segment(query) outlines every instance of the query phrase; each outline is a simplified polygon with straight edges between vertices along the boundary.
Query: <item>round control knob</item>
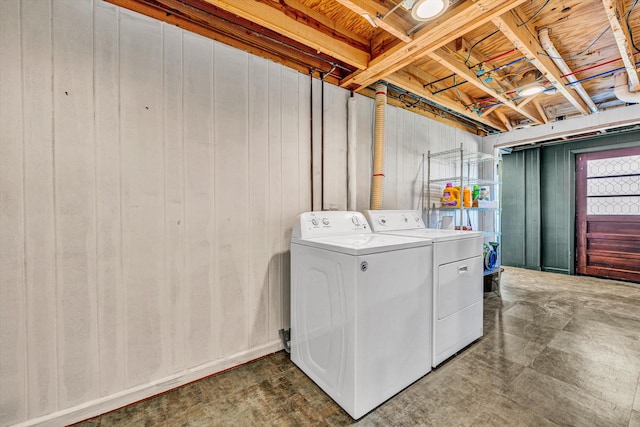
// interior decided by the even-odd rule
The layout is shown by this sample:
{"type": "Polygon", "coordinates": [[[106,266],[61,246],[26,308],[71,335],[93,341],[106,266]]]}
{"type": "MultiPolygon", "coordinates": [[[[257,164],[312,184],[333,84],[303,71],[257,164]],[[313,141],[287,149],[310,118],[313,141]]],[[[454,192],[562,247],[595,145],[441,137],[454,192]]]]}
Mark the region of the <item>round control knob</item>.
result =
{"type": "Polygon", "coordinates": [[[419,223],[420,219],[420,218],[416,216],[415,218],[415,222],[418,223],[419,223]]]}
{"type": "Polygon", "coordinates": [[[325,225],[329,225],[329,220],[327,218],[323,218],[322,223],[325,225]]]}
{"type": "Polygon", "coordinates": [[[360,222],[358,217],[354,215],[352,218],[352,222],[357,226],[360,225],[360,222]]]}
{"type": "Polygon", "coordinates": [[[408,222],[408,218],[404,217],[403,219],[406,224],[408,222]]]}
{"type": "Polygon", "coordinates": [[[382,225],[386,225],[386,219],[382,218],[377,221],[382,225]]]}
{"type": "Polygon", "coordinates": [[[311,221],[314,226],[318,226],[319,222],[316,218],[313,218],[311,221]]]}

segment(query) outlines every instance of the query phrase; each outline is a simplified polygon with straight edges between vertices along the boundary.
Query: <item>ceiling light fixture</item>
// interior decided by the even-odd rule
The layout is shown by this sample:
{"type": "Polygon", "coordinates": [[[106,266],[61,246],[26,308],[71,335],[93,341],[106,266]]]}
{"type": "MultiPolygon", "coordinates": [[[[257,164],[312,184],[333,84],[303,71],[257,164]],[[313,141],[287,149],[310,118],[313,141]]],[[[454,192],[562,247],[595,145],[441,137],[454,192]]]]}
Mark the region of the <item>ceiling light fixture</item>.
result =
{"type": "Polygon", "coordinates": [[[439,16],[444,13],[449,6],[449,0],[417,0],[414,4],[411,10],[412,17],[416,20],[421,21],[425,21],[433,19],[439,16]]]}
{"type": "Polygon", "coordinates": [[[531,70],[524,73],[523,78],[519,82],[519,86],[516,90],[520,97],[526,97],[536,95],[546,90],[545,86],[538,81],[543,76],[539,70],[531,70]]]}

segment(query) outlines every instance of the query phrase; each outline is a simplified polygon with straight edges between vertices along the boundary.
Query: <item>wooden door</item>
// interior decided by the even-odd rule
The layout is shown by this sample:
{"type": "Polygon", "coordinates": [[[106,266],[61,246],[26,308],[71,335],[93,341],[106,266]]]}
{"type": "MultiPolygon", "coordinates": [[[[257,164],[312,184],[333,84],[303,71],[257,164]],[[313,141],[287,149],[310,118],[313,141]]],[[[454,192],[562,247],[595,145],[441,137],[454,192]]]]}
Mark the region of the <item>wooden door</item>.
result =
{"type": "Polygon", "coordinates": [[[576,164],[576,269],[577,274],[603,277],[640,282],[640,147],[599,152],[577,155],[576,164]]]}

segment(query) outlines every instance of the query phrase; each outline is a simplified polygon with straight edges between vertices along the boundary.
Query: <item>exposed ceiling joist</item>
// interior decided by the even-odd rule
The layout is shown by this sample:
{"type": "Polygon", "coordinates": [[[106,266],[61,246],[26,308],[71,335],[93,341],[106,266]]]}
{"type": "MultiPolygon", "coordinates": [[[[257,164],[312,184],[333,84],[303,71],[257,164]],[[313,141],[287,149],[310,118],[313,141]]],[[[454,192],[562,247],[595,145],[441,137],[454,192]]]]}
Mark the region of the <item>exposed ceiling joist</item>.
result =
{"type": "Polygon", "coordinates": [[[510,108],[536,123],[542,123],[542,119],[538,115],[534,108],[527,107],[525,106],[521,107],[517,105],[502,92],[490,87],[476,76],[468,67],[464,62],[451,52],[443,48],[441,48],[429,54],[431,57],[453,72],[467,80],[471,84],[500,101],[506,106],[510,108]]]}
{"type": "Polygon", "coordinates": [[[549,122],[549,120],[546,114],[542,105],[539,100],[535,99],[534,98],[533,102],[538,112],[543,120],[545,124],[549,122]]]}
{"type": "MultiPolygon", "coordinates": [[[[230,19],[213,14],[178,0],[106,0],[111,3],[145,15],[211,39],[284,65],[305,74],[309,72],[310,67],[317,69],[319,74],[331,68],[331,59],[322,57],[312,52],[305,52],[304,47],[289,45],[285,42],[275,43],[265,32],[269,31],[247,21],[243,25],[230,19]]],[[[334,84],[338,84],[338,76],[332,75],[325,75],[325,80],[334,84]]],[[[228,12],[219,10],[221,16],[228,12]]],[[[207,7],[218,9],[214,6],[207,5],[207,7]]],[[[271,37],[278,37],[274,32],[271,37]]]]}
{"type": "Polygon", "coordinates": [[[411,27],[404,19],[393,13],[384,19],[382,19],[391,9],[371,0],[336,0],[341,4],[356,13],[364,17],[367,16],[380,28],[406,43],[412,42],[412,38],[406,33],[411,27]]]}
{"type": "Polygon", "coordinates": [[[484,0],[480,1],[466,0],[455,4],[447,10],[444,14],[418,30],[410,43],[397,46],[371,60],[367,69],[356,72],[342,80],[341,87],[356,88],[367,86],[397,71],[419,59],[427,53],[440,47],[491,21],[495,17],[501,15],[525,2],[527,0],[484,0]]]}
{"type": "Polygon", "coordinates": [[[635,66],[633,46],[629,32],[626,25],[622,25],[621,21],[624,15],[624,2],[621,0],[602,0],[614,37],[628,76],[628,80],[632,91],[640,91],[640,80],[635,66]]]}
{"type": "Polygon", "coordinates": [[[539,54],[544,51],[537,38],[531,32],[526,25],[519,26],[517,19],[513,11],[494,19],[493,22],[498,28],[520,51],[549,81],[581,114],[586,115],[590,113],[589,109],[585,103],[575,91],[567,88],[559,70],[550,58],[539,54]]]}
{"type": "Polygon", "coordinates": [[[423,98],[447,108],[469,118],[474,121],[479,122],[499,130],[506,131],[507,129],[504,124],[484,115],[479,117],[471,112],[461,103],[453,100],[447,97],[432,95],[430,91],[425,89],[420,79],[405,70],[400,70],[393,74],[387,76],[385,80],[392,84],[423,97],[423,98]]]}
{"type": "Polygon", "coordinates": [[[296,18],[282,12],[282,11],[261,2],[250,0],[206,0],[206,2],[233,13],[245,19],[252,21],[292,39],[307,44],[321,52],[325,53],[357,68],[362,69],[366,68],[369,61],[369,54],[349,43],[346,37],[342,40],[337,40],[336,35],[311,26],[306,22],[300,22],[296,18]]]}

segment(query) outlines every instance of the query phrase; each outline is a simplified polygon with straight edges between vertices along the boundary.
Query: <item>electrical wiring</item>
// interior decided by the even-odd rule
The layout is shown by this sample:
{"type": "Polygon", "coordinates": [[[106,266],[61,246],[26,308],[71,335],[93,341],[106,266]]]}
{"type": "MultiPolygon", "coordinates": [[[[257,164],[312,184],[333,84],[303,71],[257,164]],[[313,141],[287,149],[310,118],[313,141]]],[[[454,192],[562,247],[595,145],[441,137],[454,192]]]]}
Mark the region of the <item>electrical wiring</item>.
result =
{"type": "Polygon", "coordinates": [[[567,57],[555,57],[547,54],[543,52],[538,52],[539,55],[547,57],[553,59],[560,59],[565,60],[574,58],[580,56],[589,50],[605,33],[611,29],[611,28],[608,24],[607,26],[603,32],[588,46],[585,49],[578,53],[567,57]]]}
{"type": "Polygon", "coordinates": [[[626,14],[625,22],[626,22],[627,27],[630,39],[634,49],[637,51],[640,51],[640,48],[636,45],[634,40],[632,27],[629,22],[631,13],[635,8],[639,0],[635,0],[634,2],[626,14]]]}
{"type": "Polygon", "coordinates": [[[467,65],[469,60],[470,59],[472,54],[472,50],[480,43],[500,32],[500,30],[496,30],[494,31],[473,44],[470,48],[469,51],[467,58],[465,60],[465,65],[467,65]]]}
{"type": "Polygon", "coordinates": [[[525,25],[528,23],[540,14],[543,9],[549,4],[550,0],[547,0],[539,9],[537,12],[526,21],[522,23],[517,25],[517,27],[520,27],[525,25]]]}

